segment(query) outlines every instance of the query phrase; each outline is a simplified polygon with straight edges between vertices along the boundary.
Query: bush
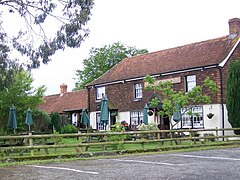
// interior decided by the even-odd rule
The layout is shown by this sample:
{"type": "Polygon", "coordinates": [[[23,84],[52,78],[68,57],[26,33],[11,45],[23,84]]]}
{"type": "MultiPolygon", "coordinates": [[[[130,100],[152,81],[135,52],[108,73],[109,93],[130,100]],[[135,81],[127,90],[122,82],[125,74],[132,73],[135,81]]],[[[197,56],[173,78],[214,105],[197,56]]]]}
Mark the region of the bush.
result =
{"type": "MultiPolygon", "coordinates": [[[[143,131],[158,130],[158,128],[156,124],[154,123],[150,123],[147,125],[143,123],[137,127],[138,130],[143,131]]],[[[155,138],[155,134],[150,134],[151,133],[147,134],[139,134],[138,137],[142,139],[153,139],[155,138]]]]}
{"type": "Polygon", "coordinates": [[[55,130],[58,132],[60,132],[60,130],[59,121],[60,117],[58,112],[53,112],[55,113],[51,113],[50,116],[53,128],[55,130]]]}
{"type": "Polygon", "coordinates": [[[207,137],[211,137],[207,139],[205,139],[205,141],[209,141],[214,142],[215,140],[215,135],[212,133],[206,133],[202,136],[207,137]]]}
{"type": "MultiPolygon", "coordinates": [[[[123,141],[129,138],[129,135],[108,135],[107,141],[123,141]]],[[[117,122],[117,123],[111,126],[111,128],[110,132],[124,132],[126,131],[124,126],[121,123],[117,122]]],[[[113,149],[117,150],[116,149],[120,150],[118,149],[123,149],[123,144],[119,143],[121,144],[117,144],[113,145],[113,149]]]]}
{"type": "Polygon", "coordinates": [[[61,128],[61,133],[64,134],[73,133],[77,133],[78,131],[78,129],[76,128],[77,127],[71,124],[67,124],[69,125],[65,125],[65,126],[61,128]]]}
{"type": "Polygon", "coordinates": [[[147,125],[146,126],[143,122],[142,124],[138,126],[138,130],[144,131],[147,130],[145,131],[150,130],[158,130],[158,128],[156,124],[152,123],[151,123],[147,125]]]}

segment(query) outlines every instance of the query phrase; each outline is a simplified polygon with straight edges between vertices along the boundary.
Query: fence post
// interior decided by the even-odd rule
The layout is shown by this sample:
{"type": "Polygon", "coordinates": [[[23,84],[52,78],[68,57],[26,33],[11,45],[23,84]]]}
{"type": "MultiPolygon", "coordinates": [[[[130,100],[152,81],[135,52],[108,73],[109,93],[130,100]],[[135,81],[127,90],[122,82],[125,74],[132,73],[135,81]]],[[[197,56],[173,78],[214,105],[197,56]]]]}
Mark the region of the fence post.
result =
{"type": "Polygon", "coordinates": [[[193,134],[192,130],[191,132],[189,128],[189,135],[191,142],[191,146],[193,144],[192,140],[193,134]]]}
{"type": "Polygon", "coordinates": [[[219,142],[219,136],[218,138],[219,134],[218,131],[218,127],[216,127],[216,130],[217,142],[219,142]]]}
{"type": "MultiPolygon", "coordinates": [[[[29,144],[31,148],[33,147],[33,139],[31,138],[29,138],[29,144]]],[[[33,149],[30,149],[30,152],[31,156],[34,156],[34,150],[33,149]]],[[[29,136],[32,136],[32,132],[29,132],[29,136]]]]}
{"type": "Polygon", "coordinates": [[[78,134],[79,146],[80,144],[79,148],[79,152],[82,152],[82,148],[81,143],[82,145],[83,139],[82,141],[81,131],[78,131],[78,134]]]}
{"type": "Polygon", "coordinates": [[[172,132],[170,132],[170,136],[171,142],[170,140],[171,147],[173,144],[172,140],[173,136],[172,132]]]}
{"type": "Polygon", "coordinates": [[[160,134],[161,133],[157,132],[157,138],[160,139],[160,134]]]}

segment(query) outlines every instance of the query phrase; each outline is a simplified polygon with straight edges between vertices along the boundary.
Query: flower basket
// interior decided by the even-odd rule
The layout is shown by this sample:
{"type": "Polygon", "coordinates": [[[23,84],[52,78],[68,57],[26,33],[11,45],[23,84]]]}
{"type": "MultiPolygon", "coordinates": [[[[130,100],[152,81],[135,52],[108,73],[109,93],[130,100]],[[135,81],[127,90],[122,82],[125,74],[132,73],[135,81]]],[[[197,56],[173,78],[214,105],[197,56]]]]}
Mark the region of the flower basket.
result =
{"type": "Polygon", "coordinates": [[[213,113],[209,113],[208,115],[207,113],[207,117],[210,119],[212,119],[214,115],[213,113]]]}
{"type": "Polygon", "coordinates": [[[153,115],[153,111],[151,110],[149,110],[148,113],[149,116],[152,116],[153,115]]]}

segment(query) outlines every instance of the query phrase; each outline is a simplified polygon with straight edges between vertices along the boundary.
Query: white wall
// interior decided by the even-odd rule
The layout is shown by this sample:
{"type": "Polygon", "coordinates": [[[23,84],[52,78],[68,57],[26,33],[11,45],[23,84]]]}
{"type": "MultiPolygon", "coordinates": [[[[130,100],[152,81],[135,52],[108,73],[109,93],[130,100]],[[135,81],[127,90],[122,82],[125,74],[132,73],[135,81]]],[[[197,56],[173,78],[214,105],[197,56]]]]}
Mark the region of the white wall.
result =
{"type": "MultiPolygon", "coordinates": [[[[116,122],[120,122],[125,120],[129,125],[130,123],[130,111],[125,111],[127,112],[118,112],[118,116],[116,116],[116,122]]],[[[101,113],[99,112],[91,112],[90,115],[90,127],[91,125],[94,130],[96,127],[96,113],[101,113]]],[[[154,121],[154,116],[148,116],[148,121],[149,123],[153,123],[154,121]]]]}
{"type": "MultiPolygon", "coordinates": [[[[203,105],[203,121],[204,127],[205,129],[222,128],[222,108],[221,104],[211,104],[207,105],[203,105]],[[208,118],[206,114],[212,113],[215,115],[210,119],[208,118]]],[[[224,107],[224,128],[230,128],[232,127],[228,121],[226,106],[225,104],[224,107]]],[[[225,131],[225,135],[233,135],[233,131],[225,131]]],[[[181,122],[180,122],[173,128],[181,128],[181,122]]],[[[222,135],[222,131],[219,131],[219,135],[222,135]]],[[[209,133],[207,132],[203,132],[200,134],[209,133]]],[[[215,134],[215,132],[208,132],[211,133],[215,134]]],[[[175,123],[173,120],[172,123],[175,123]]]]}
{"type": "MultiPolygon", "coordinates": [[[[222,128],[222,108],[221,104],[210,104],[208,105],[203,105],[203,115],[204,127],[205,129],[216,128],[222,128]],[[213,118],[211,119],[208,118],[207,115],[210,112],[214,114],[213,118]]],[[[128,124],[130,124],[130,111],[125,111],[127,112],[119,112],[117,117],[116,115],[116,122],[120,122],[124,120],[127,121],[128,124]]],[[[96,126],[96,113],[99,113],[97,112],[91,112],[90,115],[90,124],[95,130],[96,126]]],[[[227,114],[226,105],[224,105],[224,119],[225,117],[224,126],[226,128],[230,128],[232,127],[228,121],[227,114]]],[[[148,116],[148,122],[150,123],[154,123],[154,116],[148,116]]],[[[233,131],[225,131],[225,135],[233,135],[233,131]]],[[[179,123],[173,128],[181,128],[181,123],[179,123]]],[[[222,131],[218,133],[220,134],[218,135],[222,135],[222,131]]],[[[174,124],[176,123],[172,121],[173,125],[174,124]]],[[[202,134],[206,133],[208,132],[204,132],[202,134]]],[[[215,135],[215,132],[211,132],[214,133],[215,135]]]]}
{"type": "Polygon", "coordinates": [[[96,123],[96,113],[99,113],[97,112],[91,112],[90,115],[90,126],[94,129],[96,129],[97,128],[96,123]]]}
{"type": "Polygon", "coordinates": [[[222,122],[221,124],[222,119],[221,108],[221,104],[212,104],[208,105],[203,105],[203,113],[204,127],[205,129],[214,128],[222,128],[222,122]],[[211,118],[213,119],[209,119],[207,116],[207,113],[208,115],[209,113],[213,113],[215,115],[211,118]]]}

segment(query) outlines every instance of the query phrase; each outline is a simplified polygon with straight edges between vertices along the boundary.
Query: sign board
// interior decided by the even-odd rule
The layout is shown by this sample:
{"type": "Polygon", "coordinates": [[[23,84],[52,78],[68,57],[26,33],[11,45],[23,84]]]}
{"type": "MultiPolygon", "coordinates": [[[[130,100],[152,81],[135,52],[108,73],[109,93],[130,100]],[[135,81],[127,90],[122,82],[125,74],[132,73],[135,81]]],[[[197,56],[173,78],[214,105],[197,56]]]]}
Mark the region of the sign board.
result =
{"type": "MultiPolygon", "coordinates": [[[[156,81],[154,84],[154,86],[156,86],[160,83],[165,83],[163,82],[169,81],[174,84],[177,83],[181,83],[181,78],[179,77],[175,77],[177,78],[171,78],[167,79],[157,80],[156,81]]],[[[148,86],[148,82],[145,82],[144,85],[144,87],[148,86]]]]}

